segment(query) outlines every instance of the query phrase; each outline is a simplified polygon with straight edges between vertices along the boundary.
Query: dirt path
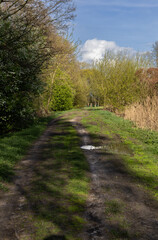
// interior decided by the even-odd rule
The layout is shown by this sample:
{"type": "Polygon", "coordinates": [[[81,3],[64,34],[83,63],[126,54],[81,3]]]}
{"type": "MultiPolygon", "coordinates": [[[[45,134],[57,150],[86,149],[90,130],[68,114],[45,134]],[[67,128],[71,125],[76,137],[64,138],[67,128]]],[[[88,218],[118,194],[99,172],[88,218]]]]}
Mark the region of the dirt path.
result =
{"type": "MultiPolygon", "coordinates": [[[[135,184],[123,165],[121,159],[116,155],[109,153],[104,149],[90,151],[84,150],[85,155],[89,163],[91,174],[91,188],[85,213],[87,223],[80,239],[87,240],[110,240],[114,239],[149,240],[158,240],[158,204],[140,187],[135,184]]],[[[48,142],[55,126],[55,120],[50,124],[45,132],[32,148],[28,155],[17,167],[14,182],[10,187],[10,191],[0,196],[0,240],[32,240],[31,234],[34,230],[29,221],[31,209],[30,203],[26,199],[26,189],[30,187],[32,177],[34,173],[34,168],[42,161],[41,154],[46,145],[49,147],[48,142]]],[[[80,123],[80,116],[69,121],[77,130],[81,139],[81,145],[89,145],[92,143],[89,135],[80,123]]],[[[104,142],[104,145],[109,143],[109,139],[105,137],[102,141],[104,142]]],[[[52,237],[47,240],[56,239],[65,239],[62,237],[52,237]]]]}
{"type": "MultiPolygon", "coordinates": [[[[85,150],[85,154],[90,166],[92,183],[91,184],[91,189],[87,205],[86,216],[88,223],[86,230],[83,236],[83,240],[97,240],[102,239],[107,240],[111,239],[154,240],[158,240],[158,203],[151,198],[146,191],[139,187],[135,183],[124,167],[121,159],[119,159],[117,155],[111,154],[103,149],[98,150],[85,150]]],[[[80,117],[72,120],[73,125],[75,126],[81,138],[83,145],[91,145],[92,142],[88,133],[79,122],[80,117]]],[[[107,145],[109,144],[109,139],[105,137],[102,141],[103,146],[107,145]]],[[[116,141],[114,139],[110,141],[116,141]]]]}
{"type": "Polygon", "coordinates": [[[26,213],[31,211],[30,203],[27,201],[26,190],[30,185],[34,174],[34,169],[37,164],[41,161],[41,154],[51,135],[55,123],[58,119],[52,120],[44,134],[40,138],[33,146],[26,157],[16,166],[15,171],[15,176],[13,180],[13,184],[10,184],[8,192],[0,194],[0,240],[31,240],[31,234],[34,230],[29,222],[29,215],[26,213]],[[27,233],[30,232],[30,234],[27,233]]]}

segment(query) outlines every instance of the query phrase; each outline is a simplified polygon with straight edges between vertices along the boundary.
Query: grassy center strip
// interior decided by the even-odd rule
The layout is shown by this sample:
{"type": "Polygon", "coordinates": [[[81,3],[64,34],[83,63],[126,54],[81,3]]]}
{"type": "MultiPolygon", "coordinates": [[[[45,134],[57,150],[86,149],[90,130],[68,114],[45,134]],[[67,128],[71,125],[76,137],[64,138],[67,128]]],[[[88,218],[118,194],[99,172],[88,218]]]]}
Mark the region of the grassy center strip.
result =
{"type": "Polygon", "coordinates": [[[87,175],[88,169],[88,165],[81,149],[80,148],[80,140],[75,130],[70,123],[63,120],[56,122],[51,133],[51,137],[47,143],[45,143],[42,153],[42,161],[36,166],[34,179],[31,188],[27,188],[27,197],[31,203],[34,215],[31,220],[32,224],[36,227],[36,230],[31,239],[39,240],[44,239],[59,239],[76,240],[80,239],[80,234],[85,223],[83,215],[89,190],[89,179],[87,175]]]}

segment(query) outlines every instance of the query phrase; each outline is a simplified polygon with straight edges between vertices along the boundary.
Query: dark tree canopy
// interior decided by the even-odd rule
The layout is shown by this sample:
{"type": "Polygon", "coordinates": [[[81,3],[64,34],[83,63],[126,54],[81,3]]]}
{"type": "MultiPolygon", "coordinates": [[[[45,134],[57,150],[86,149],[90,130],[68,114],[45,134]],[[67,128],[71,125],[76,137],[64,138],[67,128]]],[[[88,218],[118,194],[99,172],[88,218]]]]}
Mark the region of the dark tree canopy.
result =
{"type": "Polygon", "coordinates": [[[74,11],[75,9],[71,0],[47,0],[43,1],[37,0],[5,0],[0,2],[0,80],[0,129],[2,132],[7,130],[7,131],[25,126],[34,118],[34,103],[37,96],[43,92],[43,83],[39,77],[42,68],[47,61],[58,53],[58,54],[62,53],[62,47],[58,43],[58,36],[59,32],[66,28],[71,20],[74,18],[74,11]]]}

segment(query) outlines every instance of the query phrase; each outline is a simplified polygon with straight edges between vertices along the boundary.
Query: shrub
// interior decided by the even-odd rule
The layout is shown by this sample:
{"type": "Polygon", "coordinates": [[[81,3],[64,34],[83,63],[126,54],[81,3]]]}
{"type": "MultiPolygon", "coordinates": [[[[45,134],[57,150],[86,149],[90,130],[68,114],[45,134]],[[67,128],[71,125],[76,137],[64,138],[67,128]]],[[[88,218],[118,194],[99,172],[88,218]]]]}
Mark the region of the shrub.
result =
{"type": "Polygon", "coordinates": [[[56,77],[53,86],[52,97],[51,106],[52,110],[58,111],[56,110],[59,110],[60,111],[72,109],[73,105],[74,94],[73,90],[71,86],[71,84],[69,84],[69,76],[60,70],[58,70],[56,74],[56,77]]]}

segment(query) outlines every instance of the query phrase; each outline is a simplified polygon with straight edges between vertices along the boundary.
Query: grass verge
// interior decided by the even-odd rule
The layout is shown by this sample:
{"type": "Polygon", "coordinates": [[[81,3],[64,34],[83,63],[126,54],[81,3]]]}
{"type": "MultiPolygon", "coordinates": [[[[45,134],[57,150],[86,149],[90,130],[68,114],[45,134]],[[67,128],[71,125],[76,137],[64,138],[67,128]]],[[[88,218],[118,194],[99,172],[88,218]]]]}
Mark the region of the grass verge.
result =
{"type": "Polygon", "coordinates": [[[106,146],[106,150],[107,150],[115,154],[119,154],[123,160],[126,168],[132,176],[136,179],[137,183],[143,185],[147,189],[158,199],[158,163],[158,132],[149,130],[144,130],[136,127],[132,122],[119,117],[114,114],[113,113],[101,110],[93,110],[91,109],[86,116],[83,117],[82,123],[92,135],[93,139],[96,144],[102,144],[100,140],[102,135],[103,136],[107,135],[109,139],[113,139],[116,141],[112,141],[106,146]]]}
{"type": "Polygon", "coordinates": [[[40,118],[38,122],[39,123],[37,123],[30,127],[17,132],[11,133],[0,137],[0,189],[3,190],[7,190],[7,183],[11,181],[11,179],[14,174],[14,170],[15,164],[23,158],[28,150],[32,144],[42,133],[45,129],[47,125],[51,120],[54,117],[47,117],[43,118],[40,118]]]}

